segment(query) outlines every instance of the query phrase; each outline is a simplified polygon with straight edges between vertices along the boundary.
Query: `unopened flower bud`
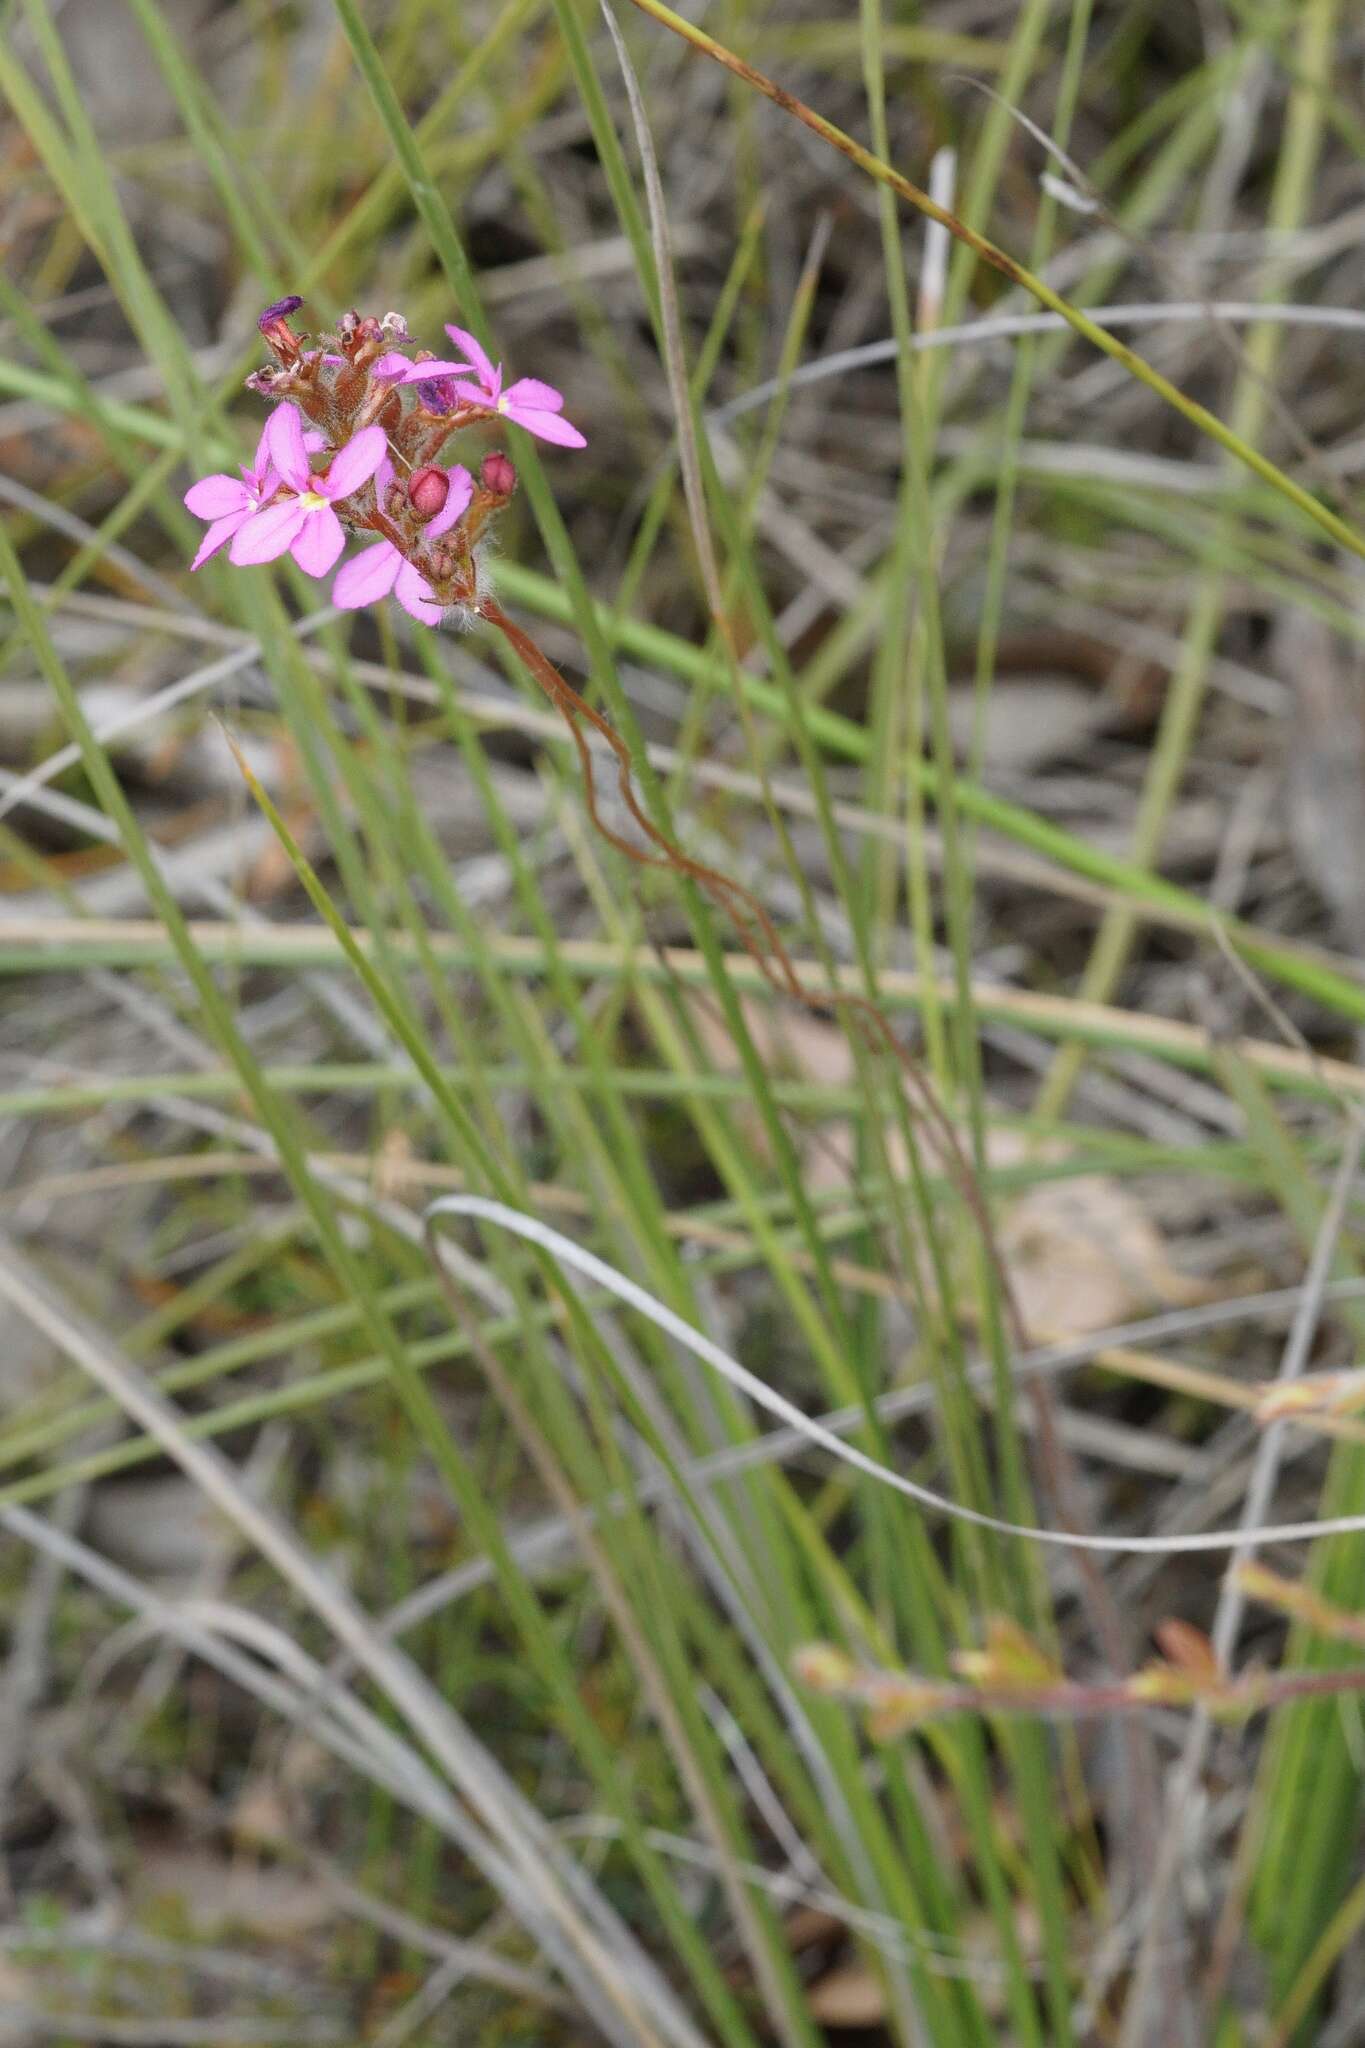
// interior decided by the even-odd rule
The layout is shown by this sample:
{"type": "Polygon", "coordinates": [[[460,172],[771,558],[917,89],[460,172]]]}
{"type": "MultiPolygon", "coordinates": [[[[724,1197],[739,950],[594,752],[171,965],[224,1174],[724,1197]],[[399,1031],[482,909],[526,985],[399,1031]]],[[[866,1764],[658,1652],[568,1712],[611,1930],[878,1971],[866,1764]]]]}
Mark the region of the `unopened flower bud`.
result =
{"type": "Polygon", "coordinates": [[[798,1647],[793,1654],[792,1667],[798,1679],[813,1690],[826,1693],[845,1692],[856,1684],[858,1673],[854,1660],[844,1651],[829,1643],[817,1642],[798,1647]]]}
{"type": "Polygon", "coordinates": [[[517,487],[517,474],[513,464],[506,454],[500,451],[490,451],[483,459],[480,472],[480,479],[484,489],[494,496],[509,499],[517,487]]]}
{"type": "Polygon", "coordinates": [[[290,328],[288,316],[297,310],[304,302],[299,295],[288,295],[267,307],[259,316],[258,327],[267,342],[285,362],[291,362],[298,356],[300,348],[299,339],[290,328]]]}
{"type": "Polygon", "coordinates": [[[416,470],[409,479],[408,488],[409,501],[418,518],[425,521],[435,518],[443,509],[448,498],[450,485],[447,473],[438,466],[428,464],[416,470]]]}

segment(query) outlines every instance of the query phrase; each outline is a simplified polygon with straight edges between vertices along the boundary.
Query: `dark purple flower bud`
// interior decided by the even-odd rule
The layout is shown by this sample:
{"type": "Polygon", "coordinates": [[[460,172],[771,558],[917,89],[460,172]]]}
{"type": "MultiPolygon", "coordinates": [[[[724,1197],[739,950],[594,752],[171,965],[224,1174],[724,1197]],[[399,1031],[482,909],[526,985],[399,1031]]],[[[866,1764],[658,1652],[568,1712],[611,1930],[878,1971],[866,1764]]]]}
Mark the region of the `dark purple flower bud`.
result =
{"type": "Polygon", "coordinates": [[[450,482],[446,471],[435,465],[428,464],[413,472],[408,483],[408,498],[418,518],[424,521],[433,520],[443,509],[449,496],[450,482]]]}
{"type": "Polygon", "coordinates": [[[281,359],[287,363],[296,359],[300,350],[299,339],[290,328],[288,318],[304,301],[298,295],[290,295],[268,306],[258,318],[258,325],[263,337],[281,359]]]}
{"type": "Polygon", "coordinates": [[[484,489],[496,497],[510,499],[516,488],[518,479],[514,466],[506,454],[501,451],[490,451],[483,459],[480,472],[480,480],[484,489]]]}
{"type": "Polygon", "coordinates": [[[418,401],[424,409],[438,415],[448,414],[454,410],[459,402],[453,379],[445,377],[424,381],[417,385],[418,401]]]}
{"type": "Polygon", "coordinates": [[[259,317],[258,324],[263,334],[274,323],[284,320],[304,303],[302,297],[297,295],[288,295],[266,308],[259,317]]]}

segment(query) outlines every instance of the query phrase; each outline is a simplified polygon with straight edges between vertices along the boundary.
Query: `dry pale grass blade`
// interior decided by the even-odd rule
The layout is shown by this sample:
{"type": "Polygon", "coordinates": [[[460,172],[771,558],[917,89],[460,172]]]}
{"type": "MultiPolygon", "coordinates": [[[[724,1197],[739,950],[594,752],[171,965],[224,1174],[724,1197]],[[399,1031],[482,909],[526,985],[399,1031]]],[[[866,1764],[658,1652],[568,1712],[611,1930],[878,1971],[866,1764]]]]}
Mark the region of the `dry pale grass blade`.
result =
{"type": "MultiPolygon", "coordinates": [[[[1179,1020],[1095,1002],[1062,998],[980,977],[971,982],[972,1005],[983,1019],[1019,1024],[1049,1037],[1069,1037],[1152,1053],[1177,1065],[1209,1070],[1215,1065],[1215,1044],[1206,1030],[1179,1020]]],[[[71,958],[83,966],[111,959],[127,967],[162,964],[170,951],[163,927],[154,920],[135,917],[74,919],[55,916],[38,920],[0,916],[0,962],[10,971],[41,971],[71,958]]],[[[190,920],[188,928],[195,944],[210,961],[300,968],[338,964],[343,956],[339,939],[328,926],[300,922],[270,927],[262,918],[253,924],[190,920]]],[[[1337,1057],[1311,1055],[1295,1047],[1238,1037],[1230,1048],[1251,1067],[1277,1084],[1314,1093],[1328,1091],[1345,1101],[1365,1097],[1365,1067],[1337,1057]]],[[[575,975],[668,976],[695,986],[707,978],[702,955],[687,947],[663,947],[659,958],[606,941],[569,938],[559,942],[558,957],[575,975]]],[[[544,947],[538,939],[503,933],[488,940],[490,954],[509,971],[534,975],[544,970],[544,947]]],[[[918,1007],[924,993],[920,976],[889,968],[878,977],[882,1005],[894,1009],[918,1007]]],[[[767,980],[749,956],[727,955],[727,971],[738,991],[761,992],[767,980]]],[[[819,966],[796,958],[792,968],[814,1004],[830,998],[819,966]]],[[[433,931],[428,941],[432,955],[444,964],[465,964],[466,949],[443,933],[433,931]]],[[[410,959],[414,950],[406,933],[397,930],[388,936],[395,958],[410,959]]],[[[357,925],[350,935],[362,953],[374,951],[373,934],[357,925]]],[[[840,988],[855,992],[859,971],[846,966],[835,977],[840,988]]],[[[946,978],[934,985],[940,1004],[954,1000],[955,986],[946,978]]]]}
{"type": "MultiPolygon", "coordinates": [[[[168,685],[93,727],[96,739],[102,744],[125,735],[251,667],[262,655],[261,643],[248,639],[238,649],[168,685]]],[[[81,750],[73,741],[54,752],[38,766],[10,784],[0,796],[0,820],[30,800],[40,790],[80,762],[81,750]]],[[[337,614],[330,606],[297,622],[293,630],[301,639],[336,619],[337,614]]]]}
{"type": "Polygon", "coordinates": [[[627,2048],[674,2041],[697,2048],[697,2035],[640,1949],[584,1874],[558,1851],[546,1826],[467,1727],[392,1642],[380,1637],[349,1594],[314,1562],[280,1518],[248,1495],[231,1467],[214,1447],[187,1436],[178,1413],[101,1334],[59,1299],[14,1248],[0,1246],[0,1294],[77,1364],[166,1450],[253,1547],[267,1559],[383,1691],[459,1790],[472,1818],[460,1822],[461,1845],[561,1972],[607,2037],[627,2048]]]}
{"type": "Polygon", "coordinates": [[[840,1438],[823,1423],[803,1414],[793,1403],[633,1281],[541,1220],[476,1194],[439,1197],[426,1211],[429,1241],[435,1239],[435,1226],[443,1216],[469,1216],[502,1228],[534,1244],[643,1315],[766,1412],[778,1418],[806,1442],[941,1516],[1036,1544],[1116,1555],[1175,1555],[1243,1550],[1249,1543],[1312,1541],[1323,1535],[1365,1532],[1365,1514],[1176,1536],[1106,1536],[1018,1524],[974,1510],[912,1480],[840,1438]]]}
{"type": "Polygon", "coordinates": [[[458,1808],[443,1784],[415,1752],[354,1701],[344,1716],[333,1711],[336,1701],[313,1696],[311,1688],[302,1690],[186,1612],[179,1602],[160,1593],[54,1523],[16,1506],[0,1506],[0,1524],[42,1556],[51,1558],[118,1605],[130,1609],[135,1620],[117,1644],[119,1654],[155,1637],[167,1639],[210,1666],[282,1719],[299,1728],[358,1775],[388,1790],[395,1798],[445,1832],[459,1821],[458,1808]],[[350,1713],[362,1727],[360,1733],[344,1724],[350,1713]]]}
{"type": "MultiPolygon", "coordinates": [[[[1229,325],[1276,324],[1365,335],[1365,312],[1353,307],[1259,304],[1254,301],[1218,301],[1208,303],[1163,301],[1108,305],[1090,309],[1090,317],[1100,326],[1119,332],[1169,326],[1200,326],[1212,314],[1229,325]]],[[[949,327],[918,331],[908,339],[910,348],[917,353],[946,348],[956,351],[994,342],[1064,332],[1067,324],[1056,314],[993,314],[949,327]]],[[[898,345],[893,336],[814,359],[795,368],[783,382],[803,388],[897,359],[898,345]]],[[[783,386],[776,380],[761,383],[715,409],[715,416],[720,423],[766,405],[783,386]]]]}

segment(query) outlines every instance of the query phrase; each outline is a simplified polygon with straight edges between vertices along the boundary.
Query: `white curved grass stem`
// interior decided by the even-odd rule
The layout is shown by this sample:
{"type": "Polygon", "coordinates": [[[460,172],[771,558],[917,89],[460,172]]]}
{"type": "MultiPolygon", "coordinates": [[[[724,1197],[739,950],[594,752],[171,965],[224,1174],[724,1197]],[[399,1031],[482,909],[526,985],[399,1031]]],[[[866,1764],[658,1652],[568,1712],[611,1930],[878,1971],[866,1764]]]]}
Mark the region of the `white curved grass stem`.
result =
{"type": "MultiPolygon", "coordinates": [[[[1234,325],[1256,322],[1365,333],[1365,311],[1352,308],[1262,304],[1249,301],[1139,302],[1087,309],[1088,318],[1117,332],[1222,319],[1234,325]]],[[[895,359],[899,345],[891,336],[796,367],[787,378],[768,380],[707,413],[708,423],[720,424],[763,405],[780,390],[800,388],[895,359]]],[[[968,348],[1023,336],[1067,331],[1067,323],[1053,313],[1024,313],[985,318],[945,328],[916,332],[909,341],[913,353],[945,347],[968,348]]]]}
{"type": "Polygon", "coordinates": [[[780,1419],[807,1441],[935,1513],[1001,1534],[1053,1547],[1121,1555],[1177,1555],[1241,1550],[1250,1543],[1307,1542],[1331,1534],[1365,1533],[1365,1514],[1246,1528],[1164,1536],[1102,1536],[1013,1523],[958,1503],[898,1473],[839,1437],[821,1422],[814,1420],[628,1277],[541,1220],[494,1200],[476,1195],[453,1194],[439,1198],[424,1211],[428,1220],[456,1215],[473,1217],[511,1231],[600,1286],[663,1330],[765,1411],[780,1419]]]}

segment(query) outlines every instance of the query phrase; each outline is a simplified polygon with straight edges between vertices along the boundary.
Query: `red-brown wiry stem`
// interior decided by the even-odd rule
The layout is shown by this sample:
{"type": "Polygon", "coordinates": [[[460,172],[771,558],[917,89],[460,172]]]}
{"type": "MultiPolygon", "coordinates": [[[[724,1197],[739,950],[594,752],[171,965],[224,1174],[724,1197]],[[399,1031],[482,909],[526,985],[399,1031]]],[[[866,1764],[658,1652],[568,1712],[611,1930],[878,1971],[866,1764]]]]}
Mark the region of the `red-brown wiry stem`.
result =
{"type": "MultiPolygon", "coordinates": [[[[636,865],[670,869],[693,880],[728,916],[747,954],[774,990],[816,1012],[832,1008],[856,1018],[870,1046],[890,1052],[906,1080],[910,1097],[936,1136],[948,1172],[972,1216],[997,1285],[1011,1339],[1018,1351],[1028,1348],[1028,1333],[976,1174],[933,1087],[875,1002],[855,992],[812,990],[802,982],[764,904],[745,886],[683,851],[647,817],[635,792],[631,756],[622,736],[560,674],[531,637],[510,620],[490,595],[478,604],[479,616],[499,629],[565,721],[579,753],[587,812],[599,833],[636,865]],[[629,814],[655,850],[649,853],[615,831],[600,815],[591,753],[579,721],[586,721],[607,744],[616,760],[618,789],[629,814]]],[[[1041,1383],[1032,1390],[1042,1466],[1062,1527],[1078,1529],[1071,1460],[1059,1432],[1052,1402],[1041,1383]]],[[[1095,1560],[1082,1552],[1079,1564],[1097,1637],[1111,1670],[1120,1671],[1125,1660],[1124,1628],[1095,1560]]],[[[1133,1785],[1139,1789],[1150,1777],[1147,1761],[1137,1750],[1140,1735],[1134,1730],[1133,1785]]],[[[1139,1807],[1139,1843],[1144,1862],[1152,1855],[1139,1807]]]]}
{"type": "Polygon", "coordinates": [[[998,1250],[977,1181],[947,1114],[917,1063],[898,1039],[886,1016],[870,998],[852,991],[811,989],[802,981],[766,907],[749,888],[679,848],[645,813],[636,793],[629,749],[610,723],[569,684],[530,637],[505,614],[493,598],[484,597],[478,614],[501,632],[564,719],[575,742],[583,774],[586,807],[597,831],[636,865],[670,869],[691,879],[728,915],[747,954],[774,990],[812,1010],[840,1009],[857,1018],[871,1043],[892,1053],[910,1085],[912,1097],[939,1139],[949,1170],[977,1223],[994,1266],[1014,1339],[1021,1349],[1028,1343],[1027,1330],[998,1250]],[[618,791],[630,815],[655,850],[649,853],[617,832],[600,816],[591,753],[579,722],[585,720],[606,743],[616,759],[618,791]]]}
{"type": "Polygon", "coordinates": [[[1059,1676],[1051,1682],[969,1682],[880,1672],[859,1674],[846,1683],[816,1684],[813,1688],[867,1710],[884,1736],[911,1732],[925,1722],[949,1714],[1020,1715],[1074,1720],[1163,1709],[1202,1707],[1216,1716],[1245,1718],[1300,1700],[1365,1693],[1364,1666],[1253,1672],[1217,1681],[1193,1682],[1177,1671],[1158,1666],[1117,1679],[1088,1683],[1059,1676]]]}

